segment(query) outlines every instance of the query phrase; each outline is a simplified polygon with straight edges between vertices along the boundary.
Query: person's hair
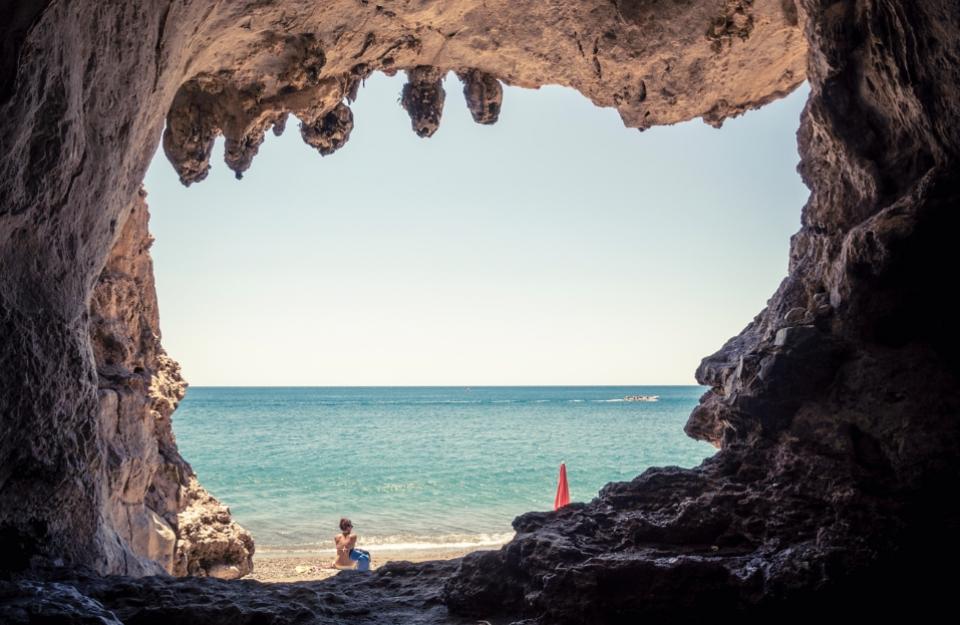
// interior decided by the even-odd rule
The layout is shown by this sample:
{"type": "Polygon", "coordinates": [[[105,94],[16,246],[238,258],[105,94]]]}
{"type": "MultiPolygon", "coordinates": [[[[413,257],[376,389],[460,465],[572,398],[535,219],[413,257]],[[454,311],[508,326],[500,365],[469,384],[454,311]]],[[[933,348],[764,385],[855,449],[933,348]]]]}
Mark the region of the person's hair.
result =
{"type": "Polygon", "coordinates": [[[352,523],[349,518],[343,517],[342,517],[339,522],[339,526],[342,531],[346,531],[347,527],[352,527],[352,523]]]}

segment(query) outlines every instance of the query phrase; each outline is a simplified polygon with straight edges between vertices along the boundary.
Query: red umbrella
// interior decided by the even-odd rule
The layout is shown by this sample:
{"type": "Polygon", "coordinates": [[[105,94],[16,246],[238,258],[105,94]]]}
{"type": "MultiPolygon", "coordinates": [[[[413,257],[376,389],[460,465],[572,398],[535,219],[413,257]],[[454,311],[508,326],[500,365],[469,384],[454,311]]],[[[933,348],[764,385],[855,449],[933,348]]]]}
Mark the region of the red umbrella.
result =
{"type": "Polygon", "coordinates": [[[554,510],[557,510],[562,507],[568,505],[570,501],[569,490],[566,471],[565,463],[561,462],[557,490],[554,505],[554,510]]]}

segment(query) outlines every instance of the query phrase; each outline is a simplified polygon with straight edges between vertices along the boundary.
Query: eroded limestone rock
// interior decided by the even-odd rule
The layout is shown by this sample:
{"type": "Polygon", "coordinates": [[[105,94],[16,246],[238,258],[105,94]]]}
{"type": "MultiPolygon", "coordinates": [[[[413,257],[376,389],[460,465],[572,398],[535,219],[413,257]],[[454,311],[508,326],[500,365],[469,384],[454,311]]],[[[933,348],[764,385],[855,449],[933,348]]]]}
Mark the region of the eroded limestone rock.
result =
{"type": "Polygon", "coordinates": [[[475,69],[469,69],[456,73],[464,85],[463,92],[467,105],[475,122],[482,124],[494,124],[498,119],[502,104],[502,87],[495,77],[475,69]]]}
{"type": "Polygon", "coordinates": [[[302,121],[300,125],[300,131],[304,142],[318,150],[323,156],[331,154],[343,146],[349,138],[350,133],[353,127],[353,115],[349,107],[341,103],[332,110],[316,120],[302,121]]]}
{"type": "MultiPolygon", "coordinates": [[[[960,340],[944,278],[953,269],[960,139],[959,9],[954,1],[706,0],[702,2],[591,1],[536,5],[505,0],[473,2],[176,3],[164,0],[149,3],[27,3],[0,24],[0,319],[0,534],[7,549],[6,569],[56,563],[138,575],[167,556],[169,543],[156,519],[137,508],[135,493],[145,481],[150,465],[134,458],[112,463],[110,444],[144,450],[150,445],[137,429],[111,442],[112,424],[131,423],[145,397],[171,404],[144,375],[125,375],[133,350],[105,343],[96,361],[91,347],[90,298],[167,120],[164,148],[185,183],[203,179],[216,135],[229,139],[228,162],[239,174],[249,165],[265,129],[281,127],[288,113],[316,122],[356,96],[361,78],[374,71],[411,72],[415,128],[433,133],[440,119],[436,77],[469,69],[514,86],[567,85],[599,105],[616,107],[626,126],[640,129],[700,117],[711,125],[782,96],[809,77],[812,92],[798,134],[802,175],[812,192],[791,245],[789,274],[760,315],[698,368],[697,379],[711,387],[685,429],[721,448],[710,461],[692,470],[651,469],[630,483],[609,485],[594,502],[518,518],[518,537],[497,553],[469,556],[457,567],[409,566],[397,582],[386,573],[305,587],[231,586],[219,581],[74,579],[73,588],[4,585],[5,601],[21,614],[44,603],[44,587],[84,614],[110,622],[104,608],[132,616],[211,621],[223,614],[253,622],[291,613],[294,598],[339,606],[310,612],[318,619],[375,621],[387,604],[432,623],[448,618],[442,599],[455,611],[557,622],[633,622],[681,604],[696,613],[708,605],[797,613],[839,596],[856,612],[896,596],[914,608],[948,597],[926,557],[953,561],[957,516],[942,500],[957,484],[960,340]],[[135,516],[161,529],[143,548],[160,560],[143,561],[118,534],[114,506],[126,497],[135,516]],[[357,611],[332,586],[351,585],[357,611]],[[116,474],[130,477],[133,491],[119,483],[116,474]]],[[[174,529],[166,495],[142,503],[174,529]]],[[[158,353],[155,371],[176,386],[175,370],[158,353]]],[[[182,481],[164,471],[163,493],[182,481]]]]}
{"type": "Polygon", "coordinates": [[[527,87],[556,83],[577,88],[600,106],[616,106],[626,126],[644,128],[699,116],[712,125],[789,93],[804,80],[804,41],[799,28],[798,9],[792,0],[718,0],[670,5],[631,1],[554,4],[542,18],[528,5],[508,1],[446,4],[443,11],[430,12],[408,4],[391,6],[343,1],[327,3],[308,14],[259,10],[244,13],[243,2],[219,8],[203,22],[209,38],[222,38],[223,45],[209,45],[192,58],[186,78],[169,111],[163,149],[186,185],[205,177],[213,138],[222,133],[227,141],[227,164],[239,175],[249,166],[266,130],[289,113],[300,118],[306,142],[322,144],[321,155],[342,144],[348,134],[342,100],[353,101],[364,78],[377,70],[393,75],[402,69],[409,76],[400,98],[417,135],[429,137],[439,128],[445,96],[441,79],[452,70],[462,79],[468,107],[477,123],[493,123],[499,115],[502,97],[501,83],[527,87]],[[360,29],[348,25],[363,19],[360,29]]]}
{"type": "Polygon", "coordinates": [[[293,114],[304,120],[301,129],[305,141],[327,155],[344,144],[352,127],[352,115],[347,107],[340,103],[347,85],[336,79],[318,83],[316,67],[308,73],[309,80],[296,72],[289,72],[306,85],[298,88],[286,83],[283,92],[267,96],[261,83],[243,84],[235,82],[230,74],[198,77],[180,88],[169,113],[163,137],[164,152],[178,172],[181,182],[188,186],[205,178],[210,167],[209,162],[216,137],[221,134],[225,137],[225,162],[239,180],[251,165],[268,130],[273,129],[276,135],[282,132],[288,115],[293,114]]]}
{"type": "Polygon", "coordinates": [[[92,293],[90,327],[91,343],[98,368],[100,411],[100,440],[104,450],[106,480],[101,484],[105,535],[103,546],[110,568],[136,574],[207,575],[231,566],[236,578],[252,570],[253,541],[248,532],[231,520],[229,511],[201,488],[189,464],[178,454],[170,418],[187,389],[177,363],[167,356],[160,343],[159,318],[150,249],[153,240],[148,231],[148,212],[142,191],[131,207],[105,267],[92,293]]]}
{"type": "Polygon", "coordinates": [[[410,116],[412,129],[419,137],[431,137],[439,127],[445,99],[445,91],[442,84],[444,73],[436,67],[426,66],[419,66],[407,71],[408,81],[403,88],[401,98],[401,104],[410,116]]]}

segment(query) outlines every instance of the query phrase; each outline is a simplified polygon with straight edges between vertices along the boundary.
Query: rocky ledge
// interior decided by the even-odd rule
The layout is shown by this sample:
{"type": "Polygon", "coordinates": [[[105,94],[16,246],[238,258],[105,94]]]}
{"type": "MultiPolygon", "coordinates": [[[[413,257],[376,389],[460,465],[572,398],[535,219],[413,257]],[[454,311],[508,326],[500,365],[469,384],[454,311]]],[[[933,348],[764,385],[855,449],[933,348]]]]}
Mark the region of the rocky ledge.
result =
{"type": "Polygon", "coordinates": [[[10,625],[24,625],[37,623],[118,625],[136,623],[140,625],[169,625],[173,623],[202,623],[206,625],[248,625],[297,623],[322,625],[347,622],[359,624],[406,623],[410,625],[475,621],[451,617],[440,599],[442,580],[450,575],[456,567],[456,561],[438,561],[414,565],[402,562],[387,564],[370,574],[347,570],[325,581],[269,584],[251,580],[224,581],[210,578],[131,577],[105,577],[78,571],[52,570],[37,572],[29,579],[0,582],[0,621],[10,625]]]}

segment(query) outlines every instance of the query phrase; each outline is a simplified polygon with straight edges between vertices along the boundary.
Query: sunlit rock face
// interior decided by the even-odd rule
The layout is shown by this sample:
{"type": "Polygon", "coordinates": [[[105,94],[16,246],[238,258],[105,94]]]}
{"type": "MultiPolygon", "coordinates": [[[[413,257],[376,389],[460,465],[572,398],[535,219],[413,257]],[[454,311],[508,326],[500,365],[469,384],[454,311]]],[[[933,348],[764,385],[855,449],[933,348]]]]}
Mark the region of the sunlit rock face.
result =
{"type": "MultiPolygon", "coordinates": [[[[540,622],[637,622],[641,617],[693,618],[731,607],[766,616],[820,611],[832,599],[882,614],[885,596],[937,599],[938,578],[925,559],[932,552],[951,562],[958,515],[942,500],[955,490],[958,474],[958,337],[950,298],[960,129],[960,7],[954,2],[771,0],[520,2],[336,1],[290,2],[20,3],[0,14],[0,236],[0,532],[8,553],[1,567],[40,577],[0,585],[6,620],[26,623],[31,610],[67,621],[90,618],[157,619],[256,622],[276,617],[322,622],[443,622],[454,615],[540,622]],[[193,570],[177,545],[225,528],[239,549],[216,554],[219,562],[243,560],[252,549],[225,514],[186,515],[184,492],[202,493],[169,437],[169,417],[183,389],[174,364],[139,331],[157,332],[155,300],[117,297],[96,285],[137,209],[139,185],[158,143],[186,185],[204,180],[216,135],[226,138],[226,164],[240,176],[252,163],[266,131],[282,132],[291,113],[299,118],[301,137],[326,157],[347,143],[354,122],[349,106],[373,71],[404,72],[409,81],[398,98],[423,138],[442,131],[442,107],[454,105],[437,79],[452,70],[464,83],[465,104],[479,124],[510,113],[499,83],[530,87],[556,83],[576,88],[599,106],[616,106],[626,126],[639,129],[700,117],[712,124],[783,95],[808,78],[812,92],[798,131],[802,176],[812,191],[790,250],[790,274],[757,317],[698,367],[697,379],[710,387],[686,425],[687,434],[716,444],[718,453],[695,469],[651,468],[631,482],[610,484],[592,502],[516,518],[517,537],[502,549],[441,566],[394,566],[365,578],[348,575],[298,588],[243,583],[243,590],[214,580],[104,579],[75,571],[81,565],[100,573],[210,573],[212,559],[193,570]],[[116,344],[101,337],[120,320],[127,338],[116,344]],[[133,478],[133,507],[126,506],[125,475],[133,478]],[[113,422],[131,425],[118,439],[113,422]]],[[[736,279],[713,266],[717,280],[736,279]]]]}
{"type": "MultiPolygon", "coordinates": [[[[366,2],[354,0],[301,5],[250,7],[238,2],[207,15],[190,39],[196,50],[183,67],[187,79],[176,95],[169,112],[163,147],[185,185],[205,178],[215,137],[221,133],[226,139],[226,164],[239,175],[249,166],[267,130],[291,113],[301,119],[303,139],[326,155],[343,146],[354,121],[342,102],[355,100],[362,80],[375,71],[405,71],[408,81],[401,93],[401,105],[409,112],[413,131],[426,138],[439,130],[446,96],[440,79],[453,70],[463,82],[466,101],[477,123],[493,123],[500,113],[500,82],[526,87],[560,83],[580,90],[600,106],[616,106],[626,126],[642,128],[700,117],[713,124],[788,93],[803,81],[805,44],[793,0],[680,2],[608,1],[573,3],[554,2],[538,7],[505,0],[493,2],[366,2]],[[339,129],[336,140],[316,140],[339,129]]],[[[160,63],[174,52],[163,46],[160,63]]]]}
{"type": "Polygon", "coordinates": [[[110,568],[133,574],[213,575],[220,577],[239,577],[252,570],[253,541],[248,532],[231,521],[229,511],[201,488],[189,464],[178,454],[170,418],[187,388],[177,365],[160,346],[159,318],[150,249],[153,240],[148,230],[148,212],[143,191],[137,195],[91,296],[90,333],[99,382],[100,436],[104,449],[106,480],[101,484],[106,531],[111,532],[104,546],[110,568]]]}

